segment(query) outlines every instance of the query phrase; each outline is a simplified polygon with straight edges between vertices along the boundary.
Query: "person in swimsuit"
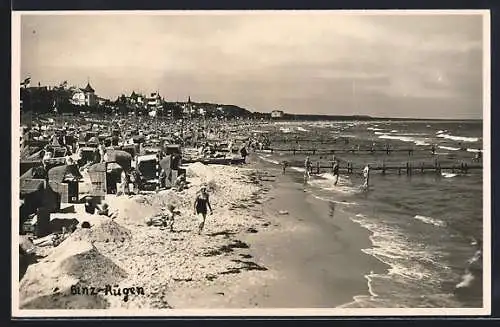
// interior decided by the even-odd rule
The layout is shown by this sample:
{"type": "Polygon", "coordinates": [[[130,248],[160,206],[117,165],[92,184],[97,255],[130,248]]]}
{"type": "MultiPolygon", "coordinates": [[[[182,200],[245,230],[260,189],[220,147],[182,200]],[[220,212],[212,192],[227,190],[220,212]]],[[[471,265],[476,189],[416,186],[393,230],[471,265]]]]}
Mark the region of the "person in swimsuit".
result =
{"type": "Polygon", "coordinates": [[[368,163],[363,170],[363,174],[364,180],[363,188],[367,190],[369,186],[370,169],[370,165],[368,163]]]}
{"type": "Polygon", "coordinates": [[[334,161],[333,167],[332,171],[333,169],[333,174],[335,178],[334,185],[337,185],[339,178],[339,165],[337,161],[335,159],[334,161]]]}
{"type": "Polygon", "coordinates": [[[199,225],[198,234],[201,234],[202,230],[203,230],[206,218],[207,212],[207,208],[210,209],[210,214],[214,213],[213,212],[210,203],[209,199],[209,195],[207,191],[206,186],[202,186],[202,187],[198,193],[197,192],[196,198],[194,204],[195,215],[197,215],[201,214],[202,218],[202,219],[199,225]]]}
{"type": "Polygon", "coordinates": [[[312,166],[309,155],[307,156],[304,163],[304,169],[305,169],[303,178],[304,178],[303,184],[304,183],[306,185],[310,177],[310,171],[312,166]]]}

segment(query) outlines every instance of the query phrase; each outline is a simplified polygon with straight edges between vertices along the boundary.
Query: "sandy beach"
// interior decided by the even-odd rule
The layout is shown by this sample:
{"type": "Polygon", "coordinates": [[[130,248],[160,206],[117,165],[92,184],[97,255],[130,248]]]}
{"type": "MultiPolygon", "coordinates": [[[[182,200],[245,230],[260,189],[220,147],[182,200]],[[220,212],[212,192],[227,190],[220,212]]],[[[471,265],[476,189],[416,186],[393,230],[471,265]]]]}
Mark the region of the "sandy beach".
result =
{"type": "MultiPolygon", "coordinates": [[[[295,182],[292,176],[282,174],[276,169],[270,173],[275,177],[273,182],[265,181],[264,186],[270,188],[267,199],[260,208],[262,214],[271,224],[261,232],[243,235],[241,239],[250,245],[249,252],[253,259],[269,270],[261,272],[246,272],[232,279],[219,280],[205,288],[194,288],[187,286],[172,294],[171,299],[180,308],[253,308],[332,308],[351,302],[356,295],[370,295],[364,274],[368,274],[372,269],[383,270],[386,266],[361,252],[364,247],[370,247],[369,232],[350,221],[340,209],[333,213],[328,205],[305,193],[300,185],[295,182]],[[288,214],[280,214],[285,209],[288,214]],[[219,294],[224,289],[224,295],[219,294]]],[[[262,163],[255,163],[255,169],[263,169],[262,163]]]]}
{"type": "Polygon", "coordinates": [[[82,213],[64,214],[91,223],[91,229],[79,229],[57,247],[48,249],[37,263],[30,265],[20,282],[20,305],[22,309],[63,308],[142,308],[266,308],[335,307],[351,301],[354,295],[368,295],[368,288],[364,275],[376,264],[360,251],[368,245],[368,232],[350,221],[338,209],[333,213],[324,203],[307,195],[291,176],[267,169],[254,159],[248,166],[207,166],[195,162],[186,172],[192,186],[181,192],[168,190],[153,194],[130,196],[107,196],[106,200],[116,215],[115,219],[82,213]],[[208,216],[204,232],[200,235],[196,234],[197,221],[192,211],[194,195],[203,182],[209,186],[214,214],[208,216]],[[181,215],[176,219],[173,233],[163,228],[145,225],[144,218],[159,213],[166,204],[175,204],[181,215]],[[126,302],[124,292],[116,296],[72,294],[72,290],[85,287],[104,288],[110,284],[114,291],[130,287],[143,289],[145,294],[128,294],[126,302]]]}

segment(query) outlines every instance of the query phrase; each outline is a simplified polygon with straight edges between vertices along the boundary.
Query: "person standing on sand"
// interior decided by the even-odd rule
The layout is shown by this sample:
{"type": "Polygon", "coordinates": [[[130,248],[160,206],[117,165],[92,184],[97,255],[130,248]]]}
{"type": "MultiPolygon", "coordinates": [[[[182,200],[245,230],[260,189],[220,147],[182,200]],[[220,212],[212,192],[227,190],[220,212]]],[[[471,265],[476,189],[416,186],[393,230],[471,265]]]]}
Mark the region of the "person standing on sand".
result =
{"type": "Polygon", "coordinates": [[[169,204],[166,209],[168,209],[163,212],[165,219],[165,226],[169,228],[170,232],[173,232],[174,230],[173,226],[175,221],[175,217],[177,213],[175,210],[175,206],[171,204],[169,204]]]}
{"type": "Polygon", "coordinates": [[[132,193],[134,194],[138,194],[139,192],[139,183],[140,177],[137,170],[134,168],[131,169],[130,177],[130,181],[133,185],[133,188],[132,193]]]}
{"type": "Polygon", "coordinates": [[[121,178],[120,187],[120,189],[117,195],[128,195],[129,191],[129,177],[126,171],[124,170],[122,170],[120,178],[121,178]]]}
{"type": "Polygon", "coordinates": [[[199,225],[198,230],[198,234],[201,234],[202,230],[203,230],[206,218],[207,212],[207,208],[210,209],[210,214],[213,214],[213,211],[211,207],[209,199],[209,195],[207,191],[206,186],[202,186],[200,190],[197,194],[194,203],[194,207],[195,215],[197,215],[201,214],[202,216],[202,220],[199,225]]]}
{"type": "Polygon", "coordinates": [[[105,162],[105,158],[104,156],[106,152],[106,150],[104,146],[104,144],[100,143],[98,146],[98,150],[100,158],[99,162],[105,162]]]}
{"type": "Polygon", "coordinates": [[[367,164],[363,170],[364,183],[363,186],[364,189],[368,189],[369,184],[370,168],[369,164],[367,164]]]}

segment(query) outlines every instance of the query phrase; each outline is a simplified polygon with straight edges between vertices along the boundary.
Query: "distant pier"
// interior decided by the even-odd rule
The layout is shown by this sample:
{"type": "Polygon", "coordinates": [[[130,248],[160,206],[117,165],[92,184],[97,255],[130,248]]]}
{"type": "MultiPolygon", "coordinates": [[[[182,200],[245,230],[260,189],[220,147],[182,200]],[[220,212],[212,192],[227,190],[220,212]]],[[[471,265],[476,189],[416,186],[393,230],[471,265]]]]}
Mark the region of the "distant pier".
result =
{"type": "MultiPolygon", "coordinates": [[[[307,148],[274,148],[270,147],[263,150],[257,150],[257,152],[265,152],[269,153],[280,152],[290,152],[294,154],[292,155],[299,154],[313,155],[320,154],[349,154],[347,153],[355,154],[366,154],[370,155],[377,154],[384,154],[389,155],[394,152],[406,153],[410,156],[417,152],[424,152],[433,154],[437,154],[438,150],[438,147],[430,147],[422,148],[424,147],[414,148],[365,148],[358,147],[350,148],[331,148],[327,149],[307,148]]],[[[459,151],[467,151],[466,147],[456,150],[459,151]]],[[[482,152],[478,148],[477,151],[482,152]]]]}

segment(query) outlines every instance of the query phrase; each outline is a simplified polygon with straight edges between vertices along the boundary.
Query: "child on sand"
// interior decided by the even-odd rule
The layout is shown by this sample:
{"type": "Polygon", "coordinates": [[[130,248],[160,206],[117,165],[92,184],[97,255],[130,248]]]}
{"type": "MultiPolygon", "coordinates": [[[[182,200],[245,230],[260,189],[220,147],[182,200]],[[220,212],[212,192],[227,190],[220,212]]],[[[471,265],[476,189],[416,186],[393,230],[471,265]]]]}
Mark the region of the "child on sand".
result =
{"type": "Polygon", "coordinates": [[[197,193],[196,198],[194,202],[194,207],[195,215],[197,215],[201,214],[202,219],[199,225],[198,234],[201,234],[202,230],[203,230],[206,218],[207,212],[207,208],[210,209],[210,214],[213,214],[213,210],[212,210],[209,199],[209,195],[207,191],[206,186],[202,186],[199,192],[197,193]]]}
{"type": "Polygon", "coordinates": [[[165,221],[165,225],[169,228],[170,232],[173,232],[174,231],[173,227],[175,219],[175,215],[177,214],[175,211],[175,206],[171,204],[170,204],[167,206],[167,210],[164,211],[165,221]]]}
{"type": "Polygon", "coordinates": [[[93,214],[95,213],[96,208],[93,202],[91,197],[87,197],[85,200],[85,206],[84,204],[85,211],[86,213],[93,214]]]}
{"type": "Polygon", "coordinates": [[[129,177],[126,171],[124,170],[122,170],[120,177],[120,189],[117,195],[128,195],[129,191],[129,177]]]}

